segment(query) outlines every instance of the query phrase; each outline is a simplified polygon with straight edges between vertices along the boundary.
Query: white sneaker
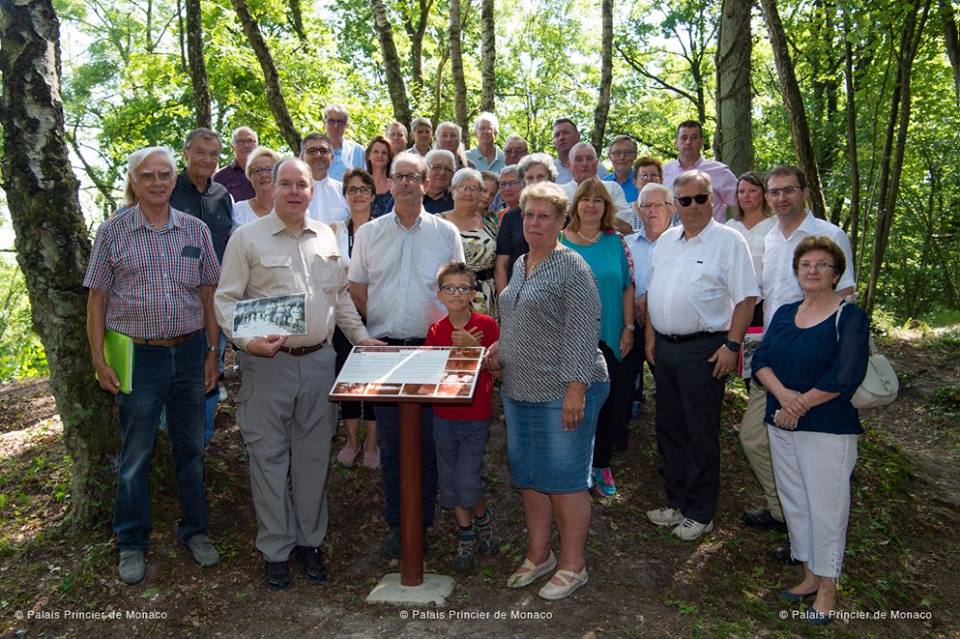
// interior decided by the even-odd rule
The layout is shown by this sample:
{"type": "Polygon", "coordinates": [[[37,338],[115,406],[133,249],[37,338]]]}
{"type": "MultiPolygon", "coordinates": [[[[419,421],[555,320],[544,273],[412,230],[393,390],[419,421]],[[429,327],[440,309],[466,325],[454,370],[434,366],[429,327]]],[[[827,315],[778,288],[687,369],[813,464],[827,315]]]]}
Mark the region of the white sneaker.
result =
{"type": "Polygon", "coordinates": [[[219,386],[219,393],[218,402],[226,402],[229,398],[229,394],[225,386],[221,383],[219,386]]]}
{"type": "Polygon", "coordinates": [[[675,526],[684,520],[682,513],[676,509],[665,507],[652,510],[646,512],[647,518],[653,523],[658,526],[675,526]]]}
{"type": "Polygon", "coordinates": [[[712,531],[714,526],[712,521],[705,524],[696,521],[689,518],[685,518],[671,531],[674,535],[682,540],[687,541],[695,540],[704,534],[712,531]]]}

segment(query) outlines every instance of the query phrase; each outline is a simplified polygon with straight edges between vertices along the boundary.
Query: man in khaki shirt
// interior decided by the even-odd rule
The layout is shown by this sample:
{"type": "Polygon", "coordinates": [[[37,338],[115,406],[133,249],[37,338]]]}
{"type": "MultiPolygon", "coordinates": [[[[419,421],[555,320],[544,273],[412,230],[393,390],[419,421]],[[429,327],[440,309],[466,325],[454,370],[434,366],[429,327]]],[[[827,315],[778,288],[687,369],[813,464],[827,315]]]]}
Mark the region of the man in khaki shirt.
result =
{"type": "Polygon", "coordinates": [[[238,355],[243,379],[237,399],[237,421],[249,452],[252,495],[258,522],[257,547],[264,555],[266,585],[282,590],[290,583],[288,559],[293,551],[305,577],[321,583],[326,577],[321,548],[329,521],[325,489],[332,435],[336,426],[336,406],[327,399],[335,378],[335,353],[330,343],[336,323],[353,343],[382,344],[370,338],[346,289],[346,275],[340,264],[337,240],[328,226],[305,216],[313,193],[309,167],[297,158],[281,161],[274,169],[275,208],[271,213],[236,230],[227,246],[215,299],[217,319],[227,337],[243,351],[238,355]],[[237,301],[306,292],[306,336],[259,336],[252,339],[234,338],[231,330],[237,301]],[[287,491],[288,474],[293,490],[287,491]]]}

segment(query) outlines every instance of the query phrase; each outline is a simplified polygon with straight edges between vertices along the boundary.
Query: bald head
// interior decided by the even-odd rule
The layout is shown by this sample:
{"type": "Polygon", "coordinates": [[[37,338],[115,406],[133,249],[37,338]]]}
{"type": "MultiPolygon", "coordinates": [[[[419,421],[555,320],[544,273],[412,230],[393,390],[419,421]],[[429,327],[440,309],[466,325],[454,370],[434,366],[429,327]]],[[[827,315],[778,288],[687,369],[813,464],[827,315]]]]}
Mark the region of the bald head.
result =
{"type": "Polygon", "coordinates": [[[312,198],[313,190],[310,167],[302,160],[298,158],[286,158],[275,165],[273,175],[275,209],[278,215],[287,223],[302,221],[312,198]]]}

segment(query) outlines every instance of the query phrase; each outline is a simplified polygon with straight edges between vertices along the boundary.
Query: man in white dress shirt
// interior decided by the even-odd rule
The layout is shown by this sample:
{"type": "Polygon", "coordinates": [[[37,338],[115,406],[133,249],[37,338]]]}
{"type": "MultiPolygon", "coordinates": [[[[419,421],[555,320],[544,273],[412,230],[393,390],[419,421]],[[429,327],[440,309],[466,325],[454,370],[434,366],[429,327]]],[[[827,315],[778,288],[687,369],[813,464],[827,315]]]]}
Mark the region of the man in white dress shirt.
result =
{"type": "MultiPolygon", "coordinates": [[[[395,202],[393,211],[363,225],[357,230],[349,270],[350,292],[361,314],[366,316],[368,333],[392,345],[423,345],[429,326],[446,314],[437,297],[437,273],[441,266],[451,261],[464,261],[464,252],[458,229],[451,223],[424,210],[423,201],[428,185],[427,164],[421,156],[406,152],[394,157],[390,172],[390,189],[395,202]]],[[[398,558],[400,550],[399,409],[398,404],[376,403],[374,407],[378,429],[381,459],[381,470],[389,534],[381,549],[385,558],[398,558]]],[[[436,501],[438,472],[432,427],[432,410],[423,405],[421,416],[422,440],[422,500],[424,529],[432,525],[436,501]]]]}
{"type": "MultiPolygon", "coordinates": [[[[761,290],[764,301],[764,326],[768,326],[780,306],[803,299],[803,294],[793,270],[794,250],[801,241],[810,236],[826,236],[839,246],[845,255],[847,268],[841,275],[836,288],[839,295],[846,297],[854,292],[855,278],[850,242],[845,232],[834,224],[816,217],[805,208],[809,195],[805,173],[796,166],[780,166],[770,171],[766,179],[767,191],[766,197],[777,221],[764,238],[761,290]]],[[[746,511],[742,518],[745,524],[758,529],[776,528],[785,530],[773,472],[767,429],[763,421],[766,407],[766,391],[757,381],[753,380],[739,435],[746,457],[766,496],[767,510],[746,511]]],[[[783,562],[790,562],[789,546],[781,546],[774,551],[775,558],[783,562]]]]}
{"type": "Polygon", "coordinates": [[[678,151],[678,158],[667,162],[663,167],[663,184],[669,188],[673,185],[675,179],[684,172],[698,170],[710,174],[712,186],[713,218],[722,223],[726,221],[726,208],[737,206],[736,192],[737,186],[737,178],[723,162],[703,158],[701,154],[704,144],[703,128],[701,124],[694,120],[687,120],[678,125],[675,145],[678,151]]]}
{"type": "Polygon", "coordinates": [[[695,170],[678,177],[672,186],[682,226],[667,229],[659,238],[653,251],[651,276],[647,294],[646,357],[654,368],[657,392],[656,431],[663,458],[667,506],[646,513],[655,525],[672,526],[674,536],[691,541],[712,530],[719,493],[720,471],[720,416],[726,376],[736,369],[741,342],[752,317],[758,291],[748,245],[740,233],[713,220],[710,175],[695,170]]]}
{"type": "MultiPolygon", "coordinates": [[[[561,185],[568,198],[572,203],[576,191],[579,184],[588,178],[598,176],[598,159],[595,149],[588,143],[576,143],[570,151],[570,164],[573,180],[561,185]]],[[[605,187],[613,202],[617,218],[633,215],[632,210],[627,202],[622,188],[614,181],[604,180],[600,183],[605,187]]]]}
{"type": "Polygon", "coordinates": [[[349,217],[349,211],[342,193],[342,183],[329,175],[333,155],[331,141],[328,136],[318,133],[311,133],[305,137],[301,143],[301,159],[307,163],[311,170],[313,193],[308,210],[308,215],[313,219],[328,224],[343,221],[349,217]]]}

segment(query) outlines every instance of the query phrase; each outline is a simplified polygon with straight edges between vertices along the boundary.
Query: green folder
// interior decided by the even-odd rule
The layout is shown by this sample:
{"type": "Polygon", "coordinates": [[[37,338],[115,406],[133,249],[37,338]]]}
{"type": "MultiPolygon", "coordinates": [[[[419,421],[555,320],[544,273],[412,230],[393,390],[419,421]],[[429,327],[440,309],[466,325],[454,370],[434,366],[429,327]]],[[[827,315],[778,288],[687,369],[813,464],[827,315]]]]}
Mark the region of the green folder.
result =
{"type": "Polygon", "coordinates": [[[132,393],[132,381],[134,361],[134,346],[132,338],[121,333],[107,329],[104,334],[104,341],[103,345],[105,361],[114,371],[120,383],[120,392],[127,394],[132,393]]]}

